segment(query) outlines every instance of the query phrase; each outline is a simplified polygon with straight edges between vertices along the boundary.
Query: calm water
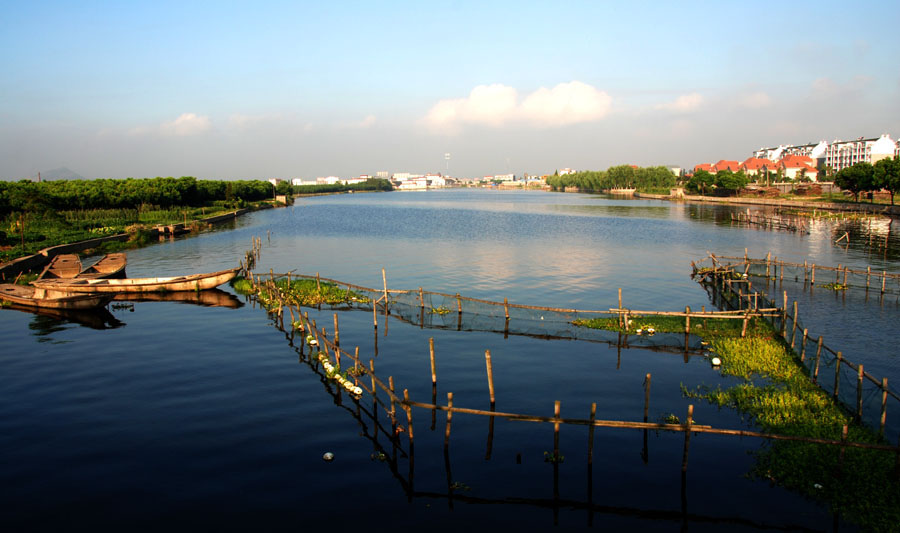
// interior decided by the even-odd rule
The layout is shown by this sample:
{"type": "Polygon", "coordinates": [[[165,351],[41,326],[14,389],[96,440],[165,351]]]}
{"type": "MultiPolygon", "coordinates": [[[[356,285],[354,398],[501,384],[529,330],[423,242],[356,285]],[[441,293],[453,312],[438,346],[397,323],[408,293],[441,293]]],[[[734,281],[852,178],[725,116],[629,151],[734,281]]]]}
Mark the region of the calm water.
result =
{"type": "MultiPolygon", "coordinates": [[[[681,436],[640,432],[604,429],[596,431],[592,471],[587,470],[587,429],[564,425],[559,446],[566,460],[555,468],[543,455],[554,448],[552,426],[497,420],[488,446],[488,419],[455,415],[448,454],[443,447],[445,417],[438,414],[432,431],[430,411],[414,410],[415,447],[411,464],[405,432],[396,451],[386,436],[391,420],[366,397],[358,403],[335,393],[262,310],[226,295],[230,308],[150,301],[112,307],[104,329],[13,310],[1,310],[0,448],[4,458],[0,479],[6,488],[0,523],[16,530],[57,530],[62,528],[223,530],[320,528],[385,530],[406,527],[441,530],[498,527],[534,530],[588,527],[713,530],[775,527],[828,529],[834,520],[826,507],[765,482],[746,479],[762,442],[700,435],[692,440],[690,470],[682,488],[681,436]],[[321,460],[326,450],[336,454],[333,463],[321,460]]],[[[389,288],[430,290],[525,304],[593,309],[614,308],[621,287],[627,308],[675,310],[711,305],[705,291],[690,279],[690,262],[713,252],[719,255],[775,255],[786,260],[898,271],[897,244],[890,236],[887,254],[859,244],[834,246],[836,228],[819,225],[810,235],[731,227],[728,208],[550,193],[452,190],[404,193],[344,195],[298,200],[294,207],[251,214],[215,232],[128,252],[131,277],[218,270],[236,265],[255,235],[264,239],[259,271],[313,273],[365,286],[381,287],[384,267],[389,288]]],[[[452,391],[455,406],[489,408],[483,351],[491,349],[499,411],[552,415],[554,400],[561,401],[563,416],[587,419],[591,402],[597,402],[597,418],[641,420],[644,376],[652,372],[651,420],[687,411],[679,386],[729,384],[701,358],[590,342],[418,327],[395,320],[373,332],[371,314],[350,310],[340,314],[341,346],[355,348],[416,401],[432,401],[427,339],[436,340],[439,403],[452,391]]],[[[871,372],[900,384],[894,333],[900,309],[896,298],[812,293],[787,283],[777,288],[800,300],[803,323],[871,372]]],[[[716,427],[752,427],[735,412],[697,403],[694,419],[716,427]]],[[[309,310],[311,317],[331,329],[333,311],[309,310]]]]}

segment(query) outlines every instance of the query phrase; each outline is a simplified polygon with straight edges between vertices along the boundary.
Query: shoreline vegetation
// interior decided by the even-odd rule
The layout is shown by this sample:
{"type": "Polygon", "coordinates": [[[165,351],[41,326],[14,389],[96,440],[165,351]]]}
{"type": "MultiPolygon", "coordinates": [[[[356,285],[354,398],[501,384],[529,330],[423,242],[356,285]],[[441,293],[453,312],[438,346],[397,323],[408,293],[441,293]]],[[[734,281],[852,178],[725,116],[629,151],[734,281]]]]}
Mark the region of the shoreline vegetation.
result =
{"type": "Polygon", "coordinates": [[[261,180],[198,180],[192,177],[171,178],[76,180],[0,182],[0,268],[8,267],[10,262],[35,254],[49,255],[47,250],[59,246],[98,241],[97,246],[77,247],[74,251],[91,254],[112,252],[147,245],[160,233],[180,233],[199,230],[211,224],[223,221],[253,210],[291,203],[294,196],[310,196],[328,194],[393,190],[389,181],[377,179],[354,185],[325,185],[293,186],[286,181],[274,187],[270,182],[261,180]]]}
{"type": "MultiPolygon", "coordinates": [[[[768,322],[759,318],[752,318],[744,339],[738,324],[728,320],[707,319],[693,326],[693,332],[707,342],[710,352],[721,357],[721,374],[740,379],[739,383],[730,387],[691,386],[681,385],[683,395],[688,398],[702,399],[721,408],[732,408],[765,432],[810,438],[843,439],[874,444],[887,443],[874,430],[859,422],[807,376],[797,354],[788,346],[768,322]],[[842,437],[842,428],[846,425],[849,433],[842,437]]],[[[757,463],[747,476],[783,486],[808,498],[827,503],[833,510],[865,528],[878,531],[891,531],[900,521],[900,483],[894,454],[864,449],[832,450],[813,443],[794,441],[775,441],[764,444],[754,455],[757,463]]],[[[575,325],[633,334],[651,327],[657,332],[679,333],[685,331],[684,319],[671,317],[635,317],[625,329],[613,318],[576,321],[575,325]]]]}

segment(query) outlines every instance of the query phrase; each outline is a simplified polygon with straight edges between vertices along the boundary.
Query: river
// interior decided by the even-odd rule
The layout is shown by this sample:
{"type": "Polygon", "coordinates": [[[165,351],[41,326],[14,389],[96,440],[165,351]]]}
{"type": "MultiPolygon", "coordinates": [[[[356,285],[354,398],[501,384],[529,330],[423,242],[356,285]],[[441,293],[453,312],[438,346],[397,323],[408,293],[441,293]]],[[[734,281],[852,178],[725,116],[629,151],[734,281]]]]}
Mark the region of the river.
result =
{"type": "MultiPolygon", "coordinates": [[[[110,320],[101,325],[1,309],[0,448],[5,459],[0,478],[6,488],[0,524],[8,530],[55,530],[72,527],[139,530],[414,529],[507,528],[542,530],[552,528],[730,529],[855,527],[833,516],[826,505],[747,475],[764,442],[699,434],[692,441],[686,482],[681,478],[682,435],[613,429],[596,430],[592,466],[587,470],[587,429],[565,425],[560,432],[561,463],[544,461],[554,445],[553,425],[497,420],[491,432],[485,417],[454,415],[450,448],[444,448],[445,414],[437,413],[433,431],[430,411],[414,410],[415,450],[410,451],[404,430],[395,448],[385,434],[392,425],[366,396],[358,403],[331,390],[267,313],[224,286],[226,307],[167,302],[113,303],[110,320]]],[[[878,251],[856,237],[845,246],[833,244],[843,227],[822,222],[808,234],[735,226],[729,220],[734,207],[529,191],[441,190],[341,195],[298,199],[293,207],[256,212],[213,231],[128,252],[128,275],[138,277],[212,271],[235,266],[257,236],[263,244],[257,271],[314,274],[368,287],[382,287],[382,268],[390,289],[418,289],[530,305],[601,310],[617,306],[618,289],[631,309],[684,310],[711,306],[707,293],[691,277],[691,262],[713,254],[764,257],[768,252],[782,260],[898,272],[900,244],[892,234],[878,251]]],[[[590,403],[597,403],[597,418],[641,420],[645,374],[652,373],[651,420],[683,414],[693,402],[697,424],[753,429],[738,413],[684,398],[680,386],[731,384],[702,358],[644,349],[619,349],[609,343],[418,326],[394,319],[374,330],[371,313],[339,312],[342,348],[356,347],[415,401],[431,401],[428,338],[435,340],[439,404],[452,392],[455,406],[488,409],[484,352],[491,350],[498,411],[551,415],[557,400],[563,417],[588,418],[590,403]]],[[[789,280],[772,291],[798,300],[804,325],[877,375],[900,384],[896,347],[897,297],[807,290],[789,280]]],[[[331,328],[334,310],[308,309],[310,317],[331,328]]],[[[889,417],[889,435],[897,435],[899,413],[889,417]]]]}

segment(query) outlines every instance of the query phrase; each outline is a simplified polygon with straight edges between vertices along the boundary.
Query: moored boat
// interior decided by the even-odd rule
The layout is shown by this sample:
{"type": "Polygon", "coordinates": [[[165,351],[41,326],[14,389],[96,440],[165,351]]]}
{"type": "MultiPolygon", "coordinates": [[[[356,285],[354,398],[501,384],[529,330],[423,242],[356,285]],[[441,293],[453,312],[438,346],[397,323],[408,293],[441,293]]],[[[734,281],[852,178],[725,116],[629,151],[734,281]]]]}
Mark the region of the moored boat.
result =
{"type": "Polygon", "coordinates": [[[60,254],[53,257],[50,262],[39,275],[38,279],[54,279],[75,278],[82,270],[82,264],[79,258],[76,254],[60,254]]]}
{"type": "Polygon", "coordinates": [[[80,271],[76,277],[88,279],[99,278],[115,278],[119,279],[125,277],[125,269],[127,262],[126,254],[122,253],[112,253],[106,255],[94,264],[80,271]]]}
{"type": "Polygon", "coordinates": [[[236,268],[210,273],[206,273],[172,277],[109,279],[87,279],[83,278],[38,280],[31,282],[35,287],[75,293],[130,293],[176,291],[199,291],[214,288],[230,281],[236,276],[240,268],[236,268]]]}
{"type": "Polygon", "coordinates": [[[0,299],[11,303],[34,308],[43,308],[77,310],[91,309],[102,306],[111,301],[114,295],[100,293],[96,294],[71,293],[61,290],[11,284],[0,284],[0,299]]]}

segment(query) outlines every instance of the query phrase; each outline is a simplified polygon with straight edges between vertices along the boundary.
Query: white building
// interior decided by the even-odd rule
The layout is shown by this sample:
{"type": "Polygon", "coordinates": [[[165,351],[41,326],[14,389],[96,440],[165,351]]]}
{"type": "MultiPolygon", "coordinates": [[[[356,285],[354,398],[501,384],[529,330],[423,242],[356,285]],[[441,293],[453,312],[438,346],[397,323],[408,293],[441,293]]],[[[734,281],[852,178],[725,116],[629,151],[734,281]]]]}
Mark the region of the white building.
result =
{"type": "Polygon", "coordinates": [[[883,134],[877,138],[860,138],[851,141],[835,140],[830,143],[823,141],[801,145],[782,145],[770,148],[762,148],[754,152],[754,157],[768,159],[776,162],[788,155],[807,156],[815,160],[818,165],[822,165],[832,168],[835,172],[861,162],[873,164],[881,159],[892,157],[900,154],[900,144],[892,140],[888,134],[883,134]]]}
{"type": "Polygon", "coordinates": [[[307,181],[300,178],[295,178],[291,180],[291,184],[294,186],[312,185],[316,185],[318,181],[312,180],[307,181]]]}
{"type": "Polygon", "coordinates": [[[277,187],[283,180],[279,178],[272,178],[266,181],[270,182],[273,186],[273,187],[277,187]]]}

